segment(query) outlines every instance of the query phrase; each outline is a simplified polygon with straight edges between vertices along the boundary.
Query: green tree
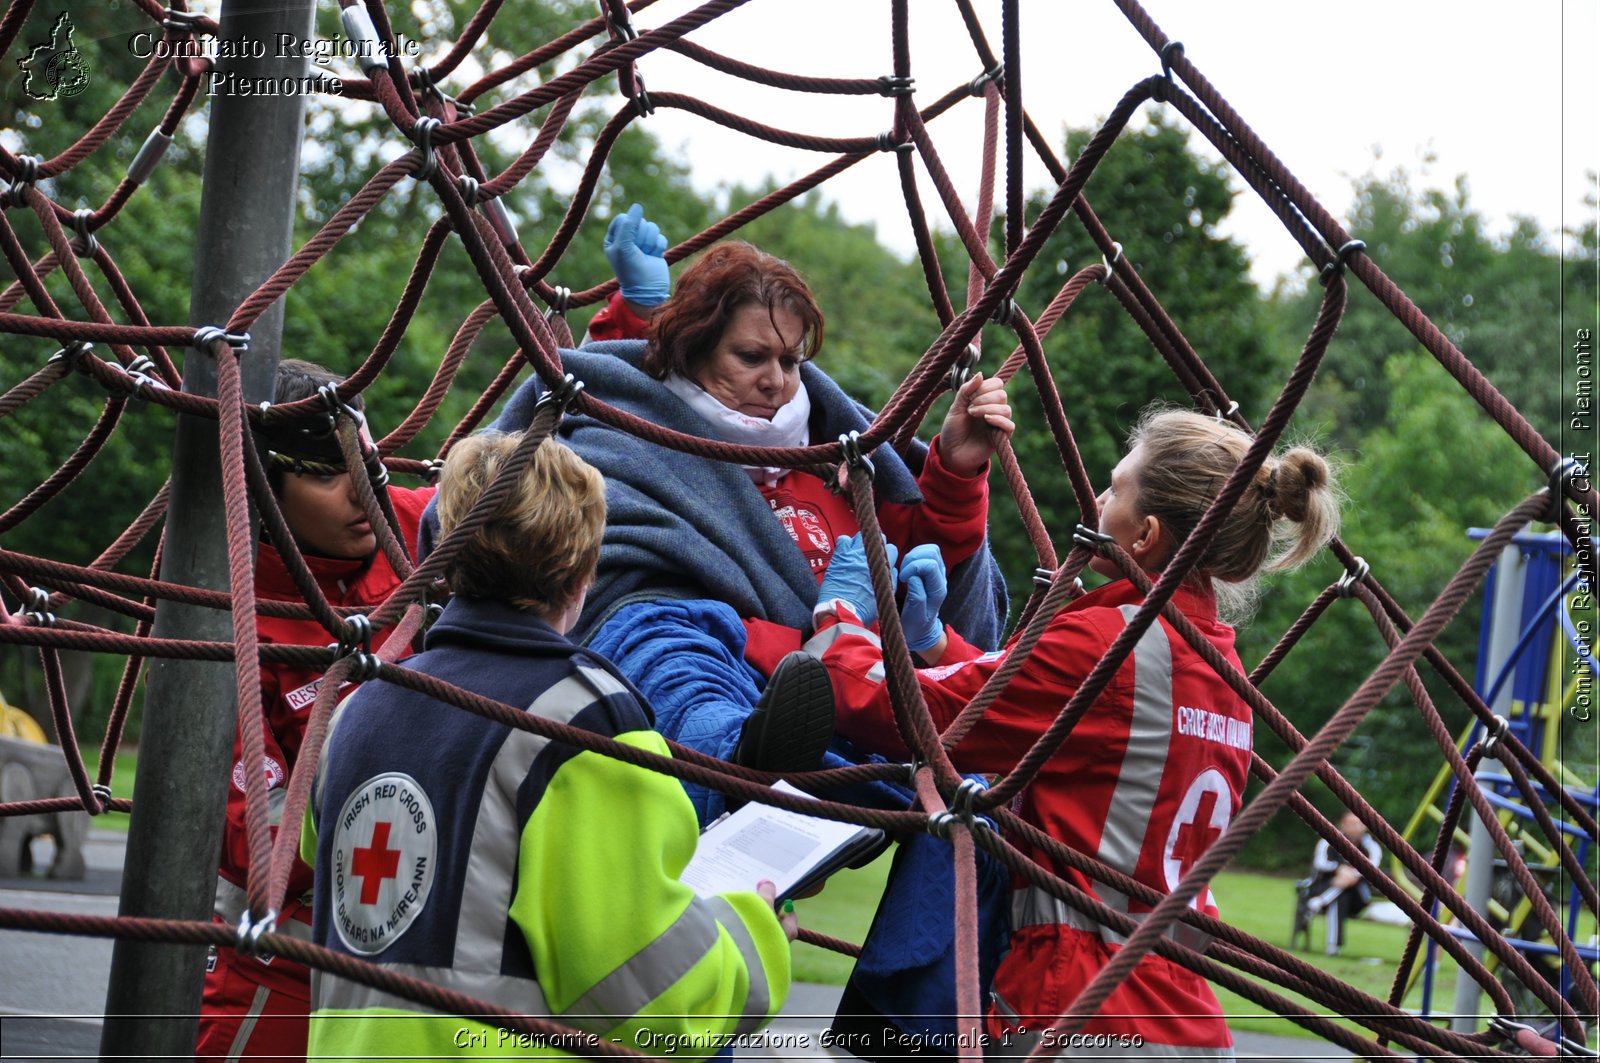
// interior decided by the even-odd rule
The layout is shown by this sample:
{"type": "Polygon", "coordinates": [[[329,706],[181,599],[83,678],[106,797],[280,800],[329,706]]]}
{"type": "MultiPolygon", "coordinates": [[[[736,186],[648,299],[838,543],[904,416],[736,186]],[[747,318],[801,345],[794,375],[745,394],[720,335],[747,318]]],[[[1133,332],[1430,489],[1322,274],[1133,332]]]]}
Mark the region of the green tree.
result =
{"type": "MultiPolygon", "coordinates": [[[[1227,169],[1192,152],[1186,131],[1157,111],[1146,124],[1126,131],[1097,167],[1084,192],[1096,213],[1178,327],[1249,418],[1260,421],[1295,350],[1277,346],[1251,281],[1244,249],[1218,232],[1235,196],[1227,169]]],[[[1194,405],[1162,357],[1110,292],[1097,286],[1085,291],[1044,341],[1045,352],[1066,414],[1091,477],[1102,488],[1138,413],[1155,399],[1194,405]]],[[[1065,557],[1073,527],[1081,518],[1029,373],[1023,369],[1010,390],[1019,426],[1013,445],[1057,550],[1065,557]]],[[[1102,257],[1080,224],[1071,215],[1045,245],[1018,289],[1017,302],[1036,319],[1070,275],[1102,257]]],[[[1017,600],[1029,592],[1036,559],[1018,521],[1005,517],[1007,488],[997,479],[993,538],[1017,600]]],[[[990,328],[986,342],[1000,347],[984,361],[991,370],[1012,348],[1005,332],[990,328]]],[[[1075,158],[1092,134],[1078,129],[1066,137],[1066,157],[1075,158]]],[[[965,291],[965,264],[945,271],[953,293],[965,291]]],[[[1027,215],[1036,218],[1049,193],[1031,195],[1027,215]]]]}
{"type": "MultiPolygon", "coordinates": [[[[1363,285],[1351,283],[1349,306],[1305,407],[1305,425],[1344,460],[1347,501],[1342,538],[1414,619],[1419,617],[1475,548],[1467,529],[1488,526],[1543,483],[1526,456],[1363,285]]],[[[1358,183],[1348,227],[1366,243],[1375,261],[1529,419],[1558,447],[1561,342],[1584,306],[1581,284],[1592,283],[1593,243],[1569,242],[1565,264],[1532,222],[1518,218],[1504,236],[1494,236],[1470,202],[1464,178],[1451,193],[1416,191],[1406,173],[1369,177],[1358,183]],[[1568,321],[1561,320],[1564,286],[1568,321]]],[[[1263,689],[1308,736],[1322,726],[1387,652],[1365,609],[1353,600],[1337,602],[1263,689]]],[[[1408,694],[1400,688],[1386,698],[1335,757],[1335,762],[1383,815],[1400,824],[1408,819],[1434,775],[1435,748],[1408,694]],[[1397,770],[1400,763],[1430,765],[1427,771],[1397,770]]],[[[1241,630],[1240,651],[1247,666],[1261,658],[1314,594],[1340,573],[1330,557],[1303,573],[1275,581],[1253,624],[1241,630]]],[[[1482,594],[1473,598],[1436,643],[1441,651],[1469,681],[1475,673],[1482,594]]],[[[1276,291],[1272,311],[1287,332],[1307,329],[1323,292],[1313,280],[1276,291]]],[[[1281,817],[1246,854],[1246,860],[1303,862],[1303,832],[1281,817]]],[[[1425,666],[1420,670],[1453,733],[1466,724],[1466,711],[1425,666]]],[[[1288,754],[1259,726],[1257,748],[1273,763],[1284,764],[1288,754]]]]}
{"type": "MultiPolygon", "coordinates": [[[[1563,283],[1562,258],[1531,219],[1515,219],[1509,232],[1495,237],[1480,213],[1471,206],[1467,178],[1458,176],[1452,192],[1416,189],[1408,172],[1397,170],[1384,177],[1368,174],[1357,182],[1347,229],[1366,243],[1369,256],[1539,431],[1554,440],[1559,420],[1558,391],[1548,386],[1557,369],[1550,340],[1561,318],[1563,283]]],[[[1353,442],[1364,429],[1383,423],[1388,399],[1383,367],[1393,353],[1424,353],[1419,341],[1361,283],[1351,283],[1349,305],[1326,360],[1313,410],[1346,442],[1353,442]]],[[[1313,288],[1281,292],[1289,321],[1306,330],[1315,316],[1318,292],[1313,288]]]]}

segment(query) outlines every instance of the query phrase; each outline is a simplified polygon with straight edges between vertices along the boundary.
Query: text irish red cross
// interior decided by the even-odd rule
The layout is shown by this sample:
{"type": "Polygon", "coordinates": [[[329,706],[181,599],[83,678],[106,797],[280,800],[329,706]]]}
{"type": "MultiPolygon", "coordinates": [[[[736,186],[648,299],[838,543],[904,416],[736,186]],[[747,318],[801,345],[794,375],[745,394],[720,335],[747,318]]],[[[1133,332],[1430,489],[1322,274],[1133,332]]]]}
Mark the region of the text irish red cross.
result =
{"type": "Polygon", "coordinates": [[[1220,794],[1213,790],[1205,790],[1200,796],[1193,819],[1181,826],[1173,842],[1171,858],[1179,863],[1180,876],[1187,873],[1222,833],[1222,829],[1210,826],[1220,794]]]}
{"type": "Polygon", "coordinates": [[[392,824],[386,820],[375,823],[371,846],[354,849],[351,867],[352,875],[363,879],[359,903],[368,905],[377,903],[382,882],[397,876],[401,852],[397,849],[388,849],[388,840],[392,824]]]}

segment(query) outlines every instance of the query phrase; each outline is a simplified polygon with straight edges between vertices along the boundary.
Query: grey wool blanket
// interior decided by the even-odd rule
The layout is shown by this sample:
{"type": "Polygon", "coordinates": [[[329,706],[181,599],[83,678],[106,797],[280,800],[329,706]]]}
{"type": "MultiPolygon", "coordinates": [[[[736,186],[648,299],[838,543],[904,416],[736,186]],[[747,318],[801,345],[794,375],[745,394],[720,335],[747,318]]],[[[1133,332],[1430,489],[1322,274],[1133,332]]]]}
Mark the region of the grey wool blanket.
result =
{"type": "MultiPolygon", "coordinates": [[[[740,613],[808,631],[819,586],[807,562],[769,508],[767,501],[740,466],[669,449],[583,416],[567,416],[558,430],[561,438],[605,476],[608,513],[598,572],[573,638],[585,641],[617,610],[631,601],[716,598],[740,613]]],[[[638,366],[645,345],[641,340],[600,341],[560,352],[566,370],[584,383],[587,393],[635,416],[687,434],[717,438],[711,426],[638,366]]],[[[986,541],[979,553],[953,570],[943,617],[975,645],[992,650],[1002,635],[1009,601],[1003,579],[986,541]]],[[[811,362],[800,368],[812,405],[811,439],[823,442],[868,426],[871,415],[811,362]]],[[[918,440],[904,461],[887,443],[872,454],[877,500],[907,503],[921,501],[915,480],[928,448],[918,440]]],[[[527,427],[545,386],[534,376],[515,392],[492,427],[516,432],[527,427]]],[[[423,525],[421,553],[426,556],[436,536],[437,523],[431,505],[423,525]]]]}

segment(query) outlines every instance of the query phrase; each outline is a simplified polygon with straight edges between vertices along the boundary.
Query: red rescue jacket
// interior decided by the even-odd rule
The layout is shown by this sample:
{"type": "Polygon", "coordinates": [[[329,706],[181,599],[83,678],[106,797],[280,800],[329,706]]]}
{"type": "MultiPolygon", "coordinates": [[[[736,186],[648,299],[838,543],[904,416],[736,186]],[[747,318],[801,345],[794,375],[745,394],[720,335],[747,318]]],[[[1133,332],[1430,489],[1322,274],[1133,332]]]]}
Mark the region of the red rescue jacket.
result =
{"type": "MultiPolygon", "coordinates": [[[[320,670],[287,663],[263,663],[260,670],[265,732],[265,770],[269,789],[269,812],[274,838],[280,820],[289,775],[294,769],[322,675],[320,670]]],[[[246,773],[240,736],[236,732],[231,783],[229,787],[214,913],[226,924],[236,927],[245,908],[249,857],[245,812],[246,773]]],[[[402,583],[379,549],[370,558],[353,560],[306,556],[306,562],[328,602],[335,606],[377,607],[402,583]]],[[[279,917],[278,931],[310,941],[312,871],[296,855],[289,879],[288,899],[279,917]]],[[[327,646],[333,639],[315,620],[260,616],[256,627],[262,644],[327,646]]],[[[303,600],[275,547],[262,542],[257,554],[255,592],[260,599],[296,602],[303,600]]],[[[388,489],[408,551],[414,554],[420,517],[436,488],[388,489]]],[[[309,972],[301,965],[268,956],[266,962],[239,964],[239,972],[256,972],[263,983],[308,993],[309,972]]],[[[381,646],[389,631],[380,632],[374,637],[374,649],[381,646]]]]}
{"type": "MultiPolygon", "coordinates": [[[[1164,619],[1151,626],[1058,751],[1013,803],[1013,811],[1045,833],[1166,894],[1224,830],[1241,804],[1251,752],[1252,711],[1174,629],[1164,619]]],[[[951,755],[960,771],[989,773],[1009,772],[1057,716],[1138,607],[1143,596],[1125,579],[1099,589],[1069,604],[1051,621],[1027,662],[951,755]]],[[[996,973],[991,1035],[1023,1027],[1033,1032],[1063,1013],[1120,946],[1120,937],[1019,878],[1014,884],[1011,950],[996,973]]],[[[1082,1031],[1142,1038],[1144,1045],[1223,1049],[1232,1043],[1214,993],[1202,977],[1160,956],[1148,955],[1082,1031]]],[[[844,602],[818,606],[818,632],[807,648],[822,657],[835,684],[839,731],[872,752],[906,753],[893,721],[878,638],[860,626],[844,602]]],[[[1008,649],[917,672],[934,723],[946,727],[1004,662],[1008,649]]],[[[1184,586],[1171,601],[1237,667],[1233,630],[1218,618],[1212,594],[1184,586]]],[[[1040,864],[1136,919],[1149,909],[1035,850],[1029,852],[1040,864]]],[[[1217,915],[1209,888],[1193,902],[1204,912],[1217,915]]],[[[1202,944],[1187,927],[1174,930],[1187,945],[1202,944]]]]}

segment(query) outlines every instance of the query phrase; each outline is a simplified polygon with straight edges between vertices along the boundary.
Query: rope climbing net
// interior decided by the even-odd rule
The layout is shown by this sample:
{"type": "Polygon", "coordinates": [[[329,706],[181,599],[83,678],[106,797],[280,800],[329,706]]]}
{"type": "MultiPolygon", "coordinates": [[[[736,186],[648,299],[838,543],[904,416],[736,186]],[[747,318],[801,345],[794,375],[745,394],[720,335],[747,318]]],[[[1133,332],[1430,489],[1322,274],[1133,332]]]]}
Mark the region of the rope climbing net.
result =
{"type": "MultiPolygon", "coordinates": [[[[244,764],[260,763],[264,747],[259,662],[326,668],[274,842],[263,773],[245,772],[250,859],[247,926],[0,909],[0,927],[221,946],[277,954],[451,1013],[476,1015],[539,1038],[571,1032],[274,932],[270,914],[282,910],[314,769],[341,684],[380,680],[423,692],[473,714],[729,793],[895,832],[931,831],[949,840],[956,858],[958,1013],[978,1017],[975,850],[989,851],[1017,875],[1127,940],[1054,1025],[1064,1036],[1080,1030],[1145,955],[1163,956],[1363,1057],[1502,1055],[1501,1029],[1455,1033],[1402,1010],[1400,1001],[1424,943],[1445,951],[1509,1021],[1518,1013],[1505,984],[1443,918],[1470,932],[1558,1023],[1567,1047],[1582,1046],[1600,998],[1592,971],[1473,775],[1486,755],[1504,763],[1591,914],[1597,892],[1554,814],[1595,843],[1597,824],[1433,645],[1511,538],[1537,519],[1558,522],[1590,587],[1597,586],[1589,520],[1597,500],[1585,474],[1531,427],[1289,171],[1134,0],[1115,2],[1159,62],[1159,72],[1132,84],[1069,167],[1028,117],[1019,77],[1020,5],[1006,0],[998,55],[968,0],[954,0],[969,30],[977,77],[920,106],[911,75],[907,4],[893,4],[894,72],[881,77],[822,79],[770,71],[695,44],[690,36],[743,1],[713,0],[648,32],[635,29],[631,16],[651,1],[600,0],[600,15],[481,77],[452,97],[441,88],[490,38],[501,4],[487,0],[435,64],[409,66],[381,4],[341,0],[342,23],[365,76],[343,81],[343,96],[385,116],[413,149],[379,168],[221,324],[200,328],[152,323],[98,233],[114,225],[191,112],[210,64],[192,44],[219,34],[212,18],[135,0],[165,43],[110,111],[66,151],[49,160],[0,150],[0,246],[17,278],[0,295],[0,334],[54,339],[60,351],[0,396],[0,421],[77,373],[107,390],[102,415],[69,458],[0,516],[0,534],[15,527],[64,490],[112,440],[131,401],[217,426],[231,574],[228,593],[117,571],[164,520],[167,487],[86,567],[0,548],[0,643],[36,647],[76,796],[0,804],[0,816],[132,809],[110,795],[114,756],[144,662],[161,658],[234,663],[244,764]],[[662,758],[391,665],[422,628],[441,571],[570,411],[678,451],[731,462],[844,472],[873,570],[888,677],[899,725],[916,757],[911,775],[921,805],[900,813],[779,796],[766,776],[678,746],[662,758]],[[616,282],[572,292],[548,280],[583,222],[614,143],[627,126],[660,108],[675,108],[766,141],[835,157],[669,250],[679,262],[880,151],[893,154],[940,332],[859,439],[781,450],[731,445],[674,432],[632,416],[566,378],[559,350],[573,343],[562,313],[606,299],[616,282]],[[1507,511],[1421,617],[1412,618],[1343,541],[1331,545],[1347,573],[1320,593],[1252,673],[1238,671],[1169,603],[1299,408],[1344,311],[1351,277],[1367,287],[1527,456],[1549,485],[1507,511]],[[1041,571],[1007,664],[942,733],[925,710],[898,620],[862,451],[910,439],[937,398],[970,367],[974,340],[993,323],[1014,332],[1017,344],[998,372],[1016,388],[1033,384],[1083,521],[1061,558],[1009,446],[998,457],[1041,571]],[[1007,807],[1065,741],[1156,618],[1165,617],[1293,754],[1281,770],[1252,755],[1259,790],[1167,895],[1043,834],[1007,807]],[[1300,355],[1260,425],[1249,424],[1083,196],[1086,181],[1140,109],[1154,100],[1177,112],[1226,159],[1320,270],[1325,295],[1300,355]],[[1096,285],[1126,311],[1197,404],[1253,433],[1247,457],[1153,586],[1122,551],[1093,532],[1096,492],[1080,455],[1041,340],[1096,285]],[[1408,916],[1413,927],[1388,1000],[1358,992],[1301,958],[1189,906],[1270,817],[1289,807],[1408,916]],[[425,233],[402,295],[376,345],[329,396],[258,407],[244,402],[239,358],[254,324],[406,179],[428,186],[443,212],[425,233]],[[420,565],[412,565],[383,487],[390,473],[432,478],[439,462],[395,457],[434,417],[480,332],[498,318],[517,346],[440,451],[474,430],[526,369],[550,389],[515,455],[477,507],[420,565]],[[1079,572],[1102,552],[1145,590],[1144,602],[1051,727],[992,790],[966,789],[948,754],[1024,664],[1051,617],[1080,592],[1079,572]],[[404,582],[366,617],[329,605],[289,534],[248,431],[330,415],[382,550],[404,582]],[[1457,783],[1431,852],[1420,852],[1369,806],[1329,759],[1396,685],[1408,692],[1457,783]],[[398,427],[374,444],[363,438],[350,402],[377,381],[401,344],[432,272],[452,236],[468,254],[487,298],[463,317],[427,391],[398,427]],[[730,75],[796,92],[874,96],[893,121],[879,136],[827,137],[771,128],[693,97],[645,87],[636,64],[667,48],[730,75]],[[1390,650],[1313,736],[1300,733],[1258,687],[1339,600],[1360,602],[1390,650]],[[1459,895],[1444,871],[1451,836],[1468,805],[1480,818],[1560,957],[1572,990],[1565,995],[1459,895]],[[614,72],[626,102],[594,139],[570,207],[543,248],[525,246],[508,217],[504,199],[542,165],[581,98],[614,72]],[[99,152],[172,69],[179,77],[169,107],[115,190],[97,209],[67,210],[39,185],[68,189],[74,169],[99,152]],[[59,659],[69,649],[127,658],[94,780],[80,757],[59,659]],[[963,104],[985,108],[984,188],[970,213],[951,183],[926,123],[963,104]],[[1081,226],[1104,259],[1071,275],[1036,317],[1014,297],[1046,240],[1066,224],[1081,226]],[[1420,895],[1387,878],[1301,794],[1313,775],[1352,810],[1420,888],[1420,895]],[[958,312],[945,287],[914,172],[920,164],[971,263],[967,306],[958,312]],[[158,601],[231,611],[232,642],[152,638],[158,601]],[[305,597],[298,605],[257,599],[253,585],[253,506],[305,597]],[[1426,664],[1482,725],[1487,739],[1459,751],[1419,673],[1426,664]],[[256,617],[310,618],[327,630],[329,648],[258,643],[256,617]],[[1152,908],[1134,921],[1025,854],[1020,844],[1152,908]],[[216,397],[185,393],[169,348],[192,347],[216,364],[216,397]],[[1029,153],[1047,168],[1056,190],[1026,226],[1020,167],[1029,153]],[[71,602],[90,603],[135,621],[133,635],[55,615],[71,602]],[[473,145],[488,135],[527,145],[502,172],[487,173],[473,145]],[[574,63],[557,77],[492,102],[502,87],[561,56],[574,63]],[[1002,172],[1006,232],[998,261],[986,239],[1002,172]],[[31,251],[6,217],[30,211],[49,246],[31,251]],[[1308,1010],[1282,990],[1359,1021],[1361,1032],[1308,1010]],[[45,282],[61,273],[77,306],[58,305],[45,282]],[[1182,923],[1210,939],[1200,952],[1170,932],[1182,923]],[[541,110],[545,118],[530,138],[522,119],[541,110]],[[373,632],[393,633],[372,653],[373,632]]],[[[877,764],[817,773],[796,781],[824,786],[906,778],[906,766],[877,764]]],[[[0,21],[0,52],[9,53],[34,5],[14,0],[0,21]]],[[[849,953],[855,947],[804,930],[806,940],[849,953]]],[[[597,1053],[635,1054],[601,1041],[597,1053]]]]}

